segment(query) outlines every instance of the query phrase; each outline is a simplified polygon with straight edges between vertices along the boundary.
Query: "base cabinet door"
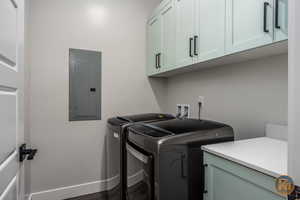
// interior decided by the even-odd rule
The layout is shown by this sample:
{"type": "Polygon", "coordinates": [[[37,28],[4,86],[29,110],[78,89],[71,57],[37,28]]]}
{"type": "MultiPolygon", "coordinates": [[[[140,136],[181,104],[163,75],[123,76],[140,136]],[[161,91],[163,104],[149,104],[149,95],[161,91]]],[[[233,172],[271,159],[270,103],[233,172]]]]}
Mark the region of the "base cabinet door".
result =
{"type": "Polygon", "coordinates": [[[280,41],[288,39],[288,0],[273,0],[275,1],[274,10],[274,18],[275,16],[274,23],[275,23],[274,28],[275,41],[280,41]]]}
{"type": "Polygon", "coordinates": [[[196,58],[196,62],[202,62],[211,59],[219,57],[224,55],[225,51],[225,25],[226,13],[225,15],[226,8],[225,4],[226,0],[196,0],[195,26],[196,30],[194,40],[194,54],[196,58]]]}
{"type": "Polygon", "coordinates": [[[194,23],[195,1],[196,0],[175,0],[176,12],[176,67],[181,67],[193,64],[194,59],[193,58],[193,53],[194,23]]]}
{"type": "Polygon", "coordinates": [[[155,16],[148,22],[147,27],[148,46],[147,49],[147,75],[152,75],[159,72],[160,68],[159,64],[161,57],[161,21],[159,17],[160,16],[155,16]]]}
{"type": "Polygon", "coordinates": [[[263,174],[254,170],[247,168],[235,163],[215,156],[207,153],[206,152],[204,156],[205,168],[205,185],[207,193],[204,194],[204,199],[207,200],[285,200],[285,198],[277,194],[275,188],[275,178],[263,174]]]}
{"type": "Polygon", "coordinates": [[[159,70],[165,71],[171,69],[175,66],[175,57],[176,49],[175,51],[176,46],[175,27],[176,20],[175,15],[176,14],[175,9],[174,1],[170,0],[169,1],[162,9],[160,13],[161,26],[162,28],[161,35],[162,33],[161,40],[162,44],[161,49],[162,47],[161,57],[161,61],[160,65],[161,69],[159,70]]]}
{"type": "Polygon", "coordinates": [[[269,44],[273,42],[273,0],[227,0],[226,4],[227,10],[227,21],[226,25],[227,29],[226,34],[226,53],[228,54],[245,50],[269,44]]]}

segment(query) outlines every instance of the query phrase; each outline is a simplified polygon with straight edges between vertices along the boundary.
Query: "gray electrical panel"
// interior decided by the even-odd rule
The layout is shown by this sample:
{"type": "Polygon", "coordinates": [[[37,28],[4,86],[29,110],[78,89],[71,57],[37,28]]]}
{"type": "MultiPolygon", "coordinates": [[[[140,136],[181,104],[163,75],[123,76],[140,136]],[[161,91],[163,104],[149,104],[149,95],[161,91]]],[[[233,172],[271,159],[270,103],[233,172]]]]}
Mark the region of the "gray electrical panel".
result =
{"type": "Polygon", "coordinates": [[[101,78],[102,56],[101,52],[95,51],[76,49],[69,49],[69,120],[72,121],[97,120],[101,120],[101,78]]]}

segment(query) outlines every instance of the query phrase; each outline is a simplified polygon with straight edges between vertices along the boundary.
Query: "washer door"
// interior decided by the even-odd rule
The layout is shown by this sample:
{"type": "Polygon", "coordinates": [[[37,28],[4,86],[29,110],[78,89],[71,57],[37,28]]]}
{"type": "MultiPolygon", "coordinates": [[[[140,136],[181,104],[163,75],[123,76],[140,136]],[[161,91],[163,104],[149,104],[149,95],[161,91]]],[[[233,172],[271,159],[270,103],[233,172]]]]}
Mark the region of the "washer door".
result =
{"type": "Polygon", "coordinates": [[[139,199],[148,200],[153,200],[154,195],[154,168],[153,156],[141,150],[134,146],[127,143],[126,147],[127,153],[127,166],[126,175],[127,177],[126,200],[135,200],[139,199]]]}

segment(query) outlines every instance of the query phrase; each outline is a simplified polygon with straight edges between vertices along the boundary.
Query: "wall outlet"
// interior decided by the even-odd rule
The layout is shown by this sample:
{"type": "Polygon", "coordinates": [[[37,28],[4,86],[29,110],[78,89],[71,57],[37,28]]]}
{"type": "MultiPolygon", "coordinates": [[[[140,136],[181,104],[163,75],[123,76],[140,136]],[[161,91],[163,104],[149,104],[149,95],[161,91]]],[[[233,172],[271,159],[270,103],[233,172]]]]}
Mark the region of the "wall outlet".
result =
{"type": "Polygon", "coordinates": [[[181,118],[182,116],[182,111],[183,109],[182,104],[177,104],[177,108],[176,115],[177,118],[181,118]]]}
{"type": "Polygon", "coordinates": [[[186,104],[177,104],[177,108],[176,115],[177,118],[189,118],[190,116],[190,105],[186,104]]]}
{"type": "Polygon", "coordinates": [[[190,105],[186,104],[183,104],[185,105],[181,105],[183,106],[182,113],[182,118],[187,119],[185,118],[190,118],[190,105]]]}

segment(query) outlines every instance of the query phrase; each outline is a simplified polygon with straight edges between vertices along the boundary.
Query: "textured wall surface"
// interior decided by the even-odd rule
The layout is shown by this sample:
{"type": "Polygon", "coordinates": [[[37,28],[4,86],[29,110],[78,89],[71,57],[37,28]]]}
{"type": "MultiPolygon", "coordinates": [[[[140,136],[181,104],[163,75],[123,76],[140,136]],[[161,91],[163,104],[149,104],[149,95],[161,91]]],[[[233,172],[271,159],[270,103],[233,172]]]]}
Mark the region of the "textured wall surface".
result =
{"type": "Polygon", "coordinates": [[[29,87],[30,91],[30,131],[30,139],[32,144],[40,150],[37,157],[31,164],[31,192],[35,192],[50,189],[106,179],[105,158],[105,145],[106,119],[112,116],[145,112],[159,112],[164,102],[160,95],[161,89],[164,85],[159,81],[150,81],[145,77],[146,52],[146,21],[154,7],[159,4],[159,0],[63,0],[30,0],[30,10],[28,22],[29,41],[28,50],[29,62],[31,70],[29,87]],[[68,78],[69,74],[68,67],[68,48],[77,48],[103,51],[102,112],[103,119],[99,121],[68,122],[68,78]]]}
{"type": "Polygon", "coordinates": [[[175,112],[177,103],[191,104],[192,117],[198,117],[198,111],[197,102],[199,96],[205,96],[204,105],[202,113],[202,117],[227,123],[233,126],[238,139],[249,138],[259,136],[264,136],[265,123],[269,122],[287,124],[288,67],[287,55],[276,56],[230,65],[222,66],[176,76],[169,79],[167,89],[168,98],[167,111],[173,113],[175,112]]]}
{"type": "Polygon", "coordinates": [[[238,139],[255,137],[264,135],[264,126],[266,122],[281,123],[287,123],[287,94],[288,76],[287,55],[282,55],[231,65],[221,66],[190,73],[175,76],[168,79],[147,79],[145,75],[146,53],[146,19],[160,0],[63,0],[30,0],[27,33],[28,38],[27,53],[27,60],[30,71],[27,76],[29,98],[26,99],[28,120],[26,128],[31,144],[39,149],[36,159],[31,162],[30,172],[31,192],[34,192],[106,179],[113,175],[114,171],[106,168],[107,162],[105,136],[107,132],[106,119],[112,116],[148,112],[175,112],[177,103],[191,104],[192,117],[197,117],[198,110],[197,105],[198,96],[204,96],[205,100],[202,114],[204,118],[225,122],[233,126],[238,139]],[[96,50],[103,52],[102,93],[102,121],[68,122],[68,97],[69,87],[68,52],[69,48],[75,48],[96,50]],[[112,175],[106,177],[107,171],[111,171],[112,175]]]}
{"type": "Polygon", "coordinates": [[[300,147],[299,143],[300,139],[299,129],[300,127],[300,106],[299,102],[300,98],[300,80],[299,78],[300,74],[300,70],[299,66],[300,62],[299,52],[300,48],[300,41],[299,37],[300,25],[300,14],[298,10],[300,7],[300,2],[296,0],[290,0],[289,3],[289,141],[289,147],[288,151],[289,153],[288,172],[290,176],[294,179],[295,184],[300,185],[300,163],[299,159],[300,147]]]}

